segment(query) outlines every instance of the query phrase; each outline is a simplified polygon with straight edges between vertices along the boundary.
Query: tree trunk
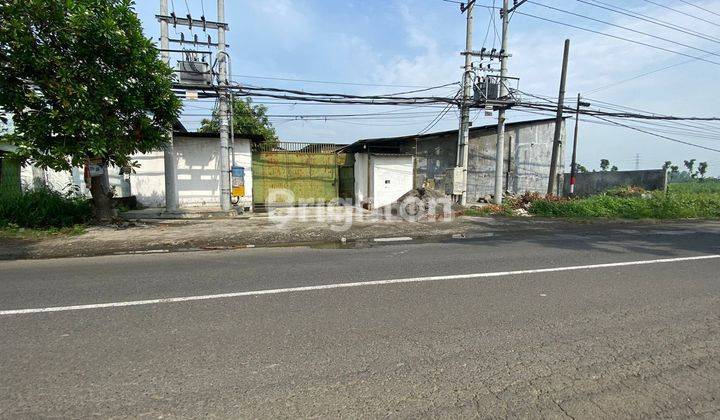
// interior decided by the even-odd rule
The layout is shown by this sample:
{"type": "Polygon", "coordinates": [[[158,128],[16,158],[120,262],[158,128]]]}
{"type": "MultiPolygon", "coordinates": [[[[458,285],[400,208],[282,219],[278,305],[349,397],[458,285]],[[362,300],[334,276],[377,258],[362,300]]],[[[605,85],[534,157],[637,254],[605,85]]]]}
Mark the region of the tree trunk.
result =
{"type": "Polygon", "coordinates": [[[91,182],[90,189],[92,197],[95,219],[101,222],[110,222],[115,216],[115,212],[112,206],[112,192],[109,186],[109,181],[107,169],[107,165],[103,165],[103,174],[97,176],[91,177],[91,182]]]}

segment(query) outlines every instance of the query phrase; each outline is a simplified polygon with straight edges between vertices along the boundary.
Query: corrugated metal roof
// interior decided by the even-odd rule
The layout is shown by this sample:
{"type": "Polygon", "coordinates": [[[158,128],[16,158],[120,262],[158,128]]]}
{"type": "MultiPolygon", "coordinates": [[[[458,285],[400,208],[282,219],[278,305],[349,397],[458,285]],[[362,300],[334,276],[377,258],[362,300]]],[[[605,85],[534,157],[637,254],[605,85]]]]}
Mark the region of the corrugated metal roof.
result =
{"type": "MultiPolygon", "coordinates": [[[[364,139],[359,140],[340,149],[339,152],[356,149],[362,149],[362,146],[369,144],[374,144],[388,142],[392,142],[413,141],[426,139],[445,136],[451,134],[457,134],[458,129],[444,131],[417,135],[411,135],[391,137],[364,139]]],[[[545,118],[543,119],[530,120],[507,123],[505,127],[514,127],[526,125],[530,125],[555,121],[555,118],[545,118]]],[[[497,123],[470,128],[470,133],[487,130],[496,130],[497,123]]]]}

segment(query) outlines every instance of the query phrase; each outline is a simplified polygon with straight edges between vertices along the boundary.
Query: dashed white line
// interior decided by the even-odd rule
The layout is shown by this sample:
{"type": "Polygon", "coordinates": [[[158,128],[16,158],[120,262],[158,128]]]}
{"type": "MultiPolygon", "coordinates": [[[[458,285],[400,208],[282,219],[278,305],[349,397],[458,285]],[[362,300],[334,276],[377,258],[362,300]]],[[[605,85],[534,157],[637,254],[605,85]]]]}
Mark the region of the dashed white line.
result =
{"type": "Polygon", "coordinates": [[[720,255],[711,255],[635,261],[599,264],[548,268],[495,272],[452,275],[406,278],[320,285],[262,290],[191,296],[130,301],[37,308],[5,310],[0,311],[0,315],[14,315],[55,312],[148,305],[164,303],[172,303],[255,296],[349,288],[410,283],[416,283],[449,280],[474,279],[522,275],[569,271],[635,266],[718,259],[720,255]]]}
{"type": "Polygon", "coordinates": [[[408,237],[383,237],[381,238],[374,238],[375,243],[376,242],[391,242],[406,241],[410,241],[414,238],[408,237]]]}

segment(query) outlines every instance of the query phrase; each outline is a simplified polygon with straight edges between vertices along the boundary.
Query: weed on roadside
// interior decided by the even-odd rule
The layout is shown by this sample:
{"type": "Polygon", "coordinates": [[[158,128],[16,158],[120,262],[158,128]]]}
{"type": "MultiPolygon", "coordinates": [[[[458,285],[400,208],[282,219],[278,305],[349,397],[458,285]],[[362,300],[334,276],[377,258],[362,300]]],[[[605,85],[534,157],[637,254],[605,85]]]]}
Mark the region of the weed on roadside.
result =
{"type": "Polygon", "coordinates": [[[35,188],[30,190],[18,191],[7,189],[0,190],[0,228],[16,226],[20,228],[43,229],[73,228],[71,227],[88,222],[92,216],[91,204],[85,197],[69,194],[65,194],[46,188],[35,188]]]}

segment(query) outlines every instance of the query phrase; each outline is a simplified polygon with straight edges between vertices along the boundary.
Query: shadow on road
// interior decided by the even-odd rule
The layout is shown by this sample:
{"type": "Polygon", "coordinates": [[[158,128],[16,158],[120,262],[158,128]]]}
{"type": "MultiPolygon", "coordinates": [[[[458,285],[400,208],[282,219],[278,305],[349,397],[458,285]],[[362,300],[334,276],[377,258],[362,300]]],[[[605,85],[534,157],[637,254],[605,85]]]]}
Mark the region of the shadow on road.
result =
{"type": "Polygon", "coordinates": [[[720,224],[715,222],[691,221],[661,223],[657,222],[619,222],[613,221],[574,222],[555,220],[529,220],[525,221],[496,219],[486,220],[479,219],[467,221],[476,227],[462,240],[453,240],[489,248],[501,244],[530,243],[544,247],[577,251],[600,251],[613,254],[640,253],[664,257],[675,256],[678,251],[684,251],[705,254],[720,254],[720,224]],[[476,237],[472,234],[473,230],[496,232],[490,239],[487,235],[480,234],[476,237]]]}

